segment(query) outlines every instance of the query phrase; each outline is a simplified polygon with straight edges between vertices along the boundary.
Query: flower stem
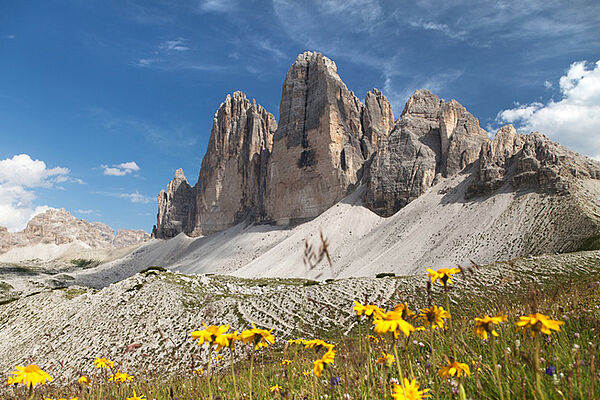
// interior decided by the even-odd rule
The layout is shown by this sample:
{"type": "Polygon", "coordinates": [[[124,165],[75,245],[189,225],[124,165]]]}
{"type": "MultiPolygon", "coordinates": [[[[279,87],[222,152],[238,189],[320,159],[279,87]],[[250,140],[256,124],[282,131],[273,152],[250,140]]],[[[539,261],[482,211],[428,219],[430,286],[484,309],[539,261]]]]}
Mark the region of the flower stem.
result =
{"type": "Polygon", "coordinates": [[[394,346],[394,352],[395,360],[397,367],[399,379],[401,384],[403,383],[404,379],[401,366],[400,365],[398,353],[397,348],[397,339],[394,339],[394,343],[393,348],[394,346]]]}
{"type": "Polygon", "coordinates": [[[496,382],[496,384],[500,392],[500,396],[501,400],[504,400],[504,392],[502,384],[497,366],[498,365],[496,352],[497,348],[495,341],[495,337],[494,336],[490,334],[491,336],[490,340],[490,344],[492,352],[493,364],[494,375],[496,382]]]}
{"type": "Polygon", "coordinates": [[[253,347],[251,354],[250,367],[250,380],[249,384],[250,394],[250,400],[254,399],[253,398],[253,368],[255,351],[253,347]]]}
{"type": "Polygon", "coordinates": [[[231,362],[231,369],[232,377],[236,399],[239,399],[239,393],[238,393],[236,381],[234,369],[234,360],[233,349],[230,348],[231,362]]]}
{"type": "Polygon", "coordinates": [[[541,382],[541,375],[539,370],[540,368],[539,362],[540,356],[540,334],[538,333],[535,337],[535,344],[534,365],[536,377],[536,389],[541,400],[546,400],[542,389],[541,382]]]}
{"type": "Polygon", "coordinates": [[[209,354],[208,361],[207,374],[209,394],[209,399],[212,400],[213,396],[212,395],[211,376],[211,370],[212,350],[212,345],[211,347],[209,343],[209,354]]]}

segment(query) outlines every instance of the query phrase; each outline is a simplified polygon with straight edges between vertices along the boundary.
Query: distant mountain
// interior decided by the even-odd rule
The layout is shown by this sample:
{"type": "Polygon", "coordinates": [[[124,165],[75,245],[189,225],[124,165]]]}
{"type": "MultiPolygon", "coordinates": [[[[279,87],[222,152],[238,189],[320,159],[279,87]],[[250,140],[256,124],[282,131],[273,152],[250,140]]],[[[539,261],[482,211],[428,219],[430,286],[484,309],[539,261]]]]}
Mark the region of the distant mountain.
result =
{"type": "Polygon", "coordinates": [[[84,247],[95,248],[115,248],[124,247],[143,242],[149,239],[149,235],[141,230],[119,230],[115,233],[111,227],[101,222],[90,222],[75,217],[64,209],[51,209],[33,217],[28,223],[25,229],[21,232],[11,233],[4,227],[0,227],[0,253],[4,253],[13,248],[24,247],[39,244],[52,244],[59,245],[73,243],[79,244],[84,247]]]}
{"type": "Polygon", "coordinates": [[[190,272],[223,272],[249,276],[315,276],[317,272],[303,273],[300,265],[304,241],[321,230],[330,232],[332,252],[338,252],[335,276],[366,275],[388,270],[403,273],[431,264],[458,263],[474,258],[479,262],[490,262],[524,255],[574,251],[600,239],[600,163],[566,149],[538,132],[520,136],[510,124],[500,129],[492,140],[475,119],[457,100],[446,101],[423,89],[412,94],[398,120],[385,96],[376,89],[368,93],[363,104],[339,78],[335,63],[317,52],[300,53],[284,79],[278,126],[270,113],[240,92],[226,98],[216,112],[208,148],[197,183],[191,187],[181,169],[158,198],[159,210],[153,236],[168,239],[183,233],[191,237],[205,236],[189,244],[191,250],[169,258],[164,264],[190,272]],[[225,230],[217,246],[203,247],[212,240],[211,234],[225,230]],[[246,255],[223,250],[230,247],[245,247],[246,255]],[[255,245],[249,237],[262,237],[255,245]],[[294,246],[284,244],[294,237],[294,246]],[[302,238],[295,237],[302,230],[302,238]]]}

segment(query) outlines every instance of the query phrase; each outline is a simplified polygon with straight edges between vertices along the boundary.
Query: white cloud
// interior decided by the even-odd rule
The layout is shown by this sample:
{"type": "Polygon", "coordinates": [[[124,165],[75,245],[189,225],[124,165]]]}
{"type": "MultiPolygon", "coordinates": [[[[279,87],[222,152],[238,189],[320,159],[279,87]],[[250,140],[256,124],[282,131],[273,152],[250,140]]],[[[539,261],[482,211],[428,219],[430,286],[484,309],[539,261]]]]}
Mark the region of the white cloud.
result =
{"type": "Polygon", "coordinates": [[[496,118],[498,123],[515,123],[522,132],[539,131],[580,153],[600,159],[600,61],[590,65],[586,61],[573,62],[566,74],[559,79],[559,86],[562,97],[558,102],[552,99],[545,103],[535,102],[528,104],[517,104],[514,108],[501,111],[496,118]]]}
{"type": "Polygon", "coordinates": [[[15,35],[11,34],[2,36],[3,38],[11,40],[11,39],[15,39],[16,37],[15,35]]]}
{"type": "Polygon", "coordinates": [[[238,7],[237,1],[233,0],[201,0],[198,7],[199,11],[204,12],[212,12],[223,13],[230,12],[234,10],[238,7]]]}
{"type": "Polygon", "coordinates": [[[188,41],[185,39],[180,37],[176,39],[163,42],[159,45],[159,49],[167,51],[186,51],[190,49],[189,47],[184,44],[188,41]]]}
{"type": "Polygon", "coordinates": [[[73,181],[68,175],[70,170],[62,167],[48,168],[44,161],[34,160],[27,154],[21,154],[0,161],[0,226],[5,226],[12,232],[23,230],[27,223],[33,216],[50,209],[47,205],[39,206],[34,205],[36,195],[33,189],[38,188],[53,188],[58,183],[73,181]]]}
{"type": "Polygon", "coordinates": [[[141,194],[137,191],[134,193],[106,192],[94,192],[94,194],[98,194],[108,196],[119,198],[126,199],[133,203],[137,203],[148,204],[156,199],[141,194]]]}
{"type": "Polygon", "coordinates": [[[104,165],[100,166],[104,169],[104,175],[113,176],[124,176],[140,170],[139,166],[133,161],[126,162],[116,165],[112,165],[110,168],[108,165],[104,165]]]}
{"type": "Polygon", "coordinates": [[[446,24],[440,23],[436,23],[429,21],[425,21],[422,19],[417,20],[409,22],[412,27],[420,28],[428,30],[438,31],[451,38],[462,40],[464,40],[467,33],[465,30],[455,30],[451,28],[446,24]]]}
{"type": "Polygon", "coordinates": [[[551,82],[547,80],[545,80],[544,85],[547,89],[551,89],[553,86],[552,82],[551,82]]]}

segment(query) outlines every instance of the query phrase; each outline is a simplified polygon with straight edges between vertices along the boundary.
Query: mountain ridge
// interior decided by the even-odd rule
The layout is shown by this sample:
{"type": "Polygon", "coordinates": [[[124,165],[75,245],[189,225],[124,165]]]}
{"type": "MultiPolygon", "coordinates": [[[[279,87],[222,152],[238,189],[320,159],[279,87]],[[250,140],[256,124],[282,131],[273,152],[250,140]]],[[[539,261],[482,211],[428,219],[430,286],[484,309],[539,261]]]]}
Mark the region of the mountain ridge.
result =
{"type": "Polygon", "coordinates": [[[159,196],[159,210],[153,237],[170,238],[182,233],[194,237],[222,231],[239,223],[266,223],[291,226],[314,219],[363,185],[362,205],[383,217],[391,217],[443,179],[466,173],[473,176],[464,194],[466,200],[494,194],[502,187],[515,192],[528,190],[567,194],[574,181],[584,179],[600,180],[600,164],[565,148],[538,133],[519,135],[510,124],[501,128],[493,140],[479,125],[479,121],[456,100],[444,101],[427,90],[417,90],[407,101],[400,118],[395,119],[391,105],[378,89],[367,92],[364,104],[346,86],[337,73],[336,63],[317,52],[305,52],[298,56],[288,71],[283,83],[279,122],[253,100],[252,108],[260,111],[254,121],[264,128],[255,133],[239,122],[246,121],[249,102],[241,92],[228,95],[215,114],[209,145],[197,183],[191,187],[179,169],[175,178],[159,196]],[[228,153],[217,145],[218,132],[225,132],[238,140],[236,150],[228,153]],[[238,150],[258,136],[263,138],[262,147],[252,152],[256,157],[252,159],[238,150]],[[225,171],[224,163],[236,164],[225,171]],[[245,101],[246,107],[231,106],[245,101]],[[217,195],[224,189],[228,196],[217,195]]]}

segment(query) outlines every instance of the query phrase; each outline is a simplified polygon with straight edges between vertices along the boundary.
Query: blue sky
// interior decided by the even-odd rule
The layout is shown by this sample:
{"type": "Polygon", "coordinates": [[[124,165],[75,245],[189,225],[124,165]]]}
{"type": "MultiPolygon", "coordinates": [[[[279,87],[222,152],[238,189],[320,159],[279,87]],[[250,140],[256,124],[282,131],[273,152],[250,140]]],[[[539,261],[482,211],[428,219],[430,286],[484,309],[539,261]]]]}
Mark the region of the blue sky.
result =
{"type": "Polygon", "coordinates": [[[278,117],[282,80],[298,53],[316,49],[336,61],[341,78],[360,99],[375,86],[390,98],[397,118],[408,96],[416,89],[427,88],[445,99],[455,98],[480,119],[481,126],[491,131],[510,121],[524,131],[539,130],[575,150],[600,159],[600,35],[600,3],[596,1],[435,1],[319,0],[315,1],[169,0],[75,0],[19,1],[0,0],[0,224],[16,231],[35,213],[48,207],[65,208],[81,218],[106,222],[114,228],[151,229],[156,213],[156,193],[167,185],[177,168],[183,168],[190,183],[195,184],[210,132],[213,114],[227,94],[240,89],[278,117]]]}

